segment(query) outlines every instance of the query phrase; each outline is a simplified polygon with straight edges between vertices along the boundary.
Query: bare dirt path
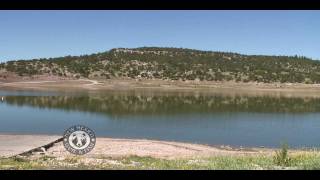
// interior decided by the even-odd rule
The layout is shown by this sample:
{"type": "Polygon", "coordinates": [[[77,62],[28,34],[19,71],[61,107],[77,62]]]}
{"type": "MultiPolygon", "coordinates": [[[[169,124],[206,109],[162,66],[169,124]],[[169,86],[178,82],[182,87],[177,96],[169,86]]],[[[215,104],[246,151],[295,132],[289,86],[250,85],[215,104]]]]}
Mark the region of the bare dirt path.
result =
{"type": "Polygon", "coordinates": [[[78,80],[81,81],[87,81],[91,83],[92,84],[84,84],[87,85],[92,86],[93,85],[97,85],[102,84],[104,83],[100,83],[96,80],[82,79],[78,80]]]}
{"type": "Polygon", "coordinates": [[[4,83],[4,85],[15,84],[20,84],[18,83],[27,84],[36,84],[47,83],[58,82],[56,81],[24,81],[26,82],[22,81],[24,82],[18,82],[4,83]]]}
{"type": "MultiPolygon", "coordinates": [[[[11,85],[26,84],[37,84],[52,83],[58,83],[59,81],[49,81],[40,80],[38,81],[21,81],[13,82],[3,83],[5,82],[0,82],[0,85],[11,85]]],[[[97,85],[102,83],[99,83],[99,82],[95,80],[84,79],[80,79],[78,80],[74,80],[79,82],[83,81],[86,81],[91,83],[89,84],[83,84],[86,85],[97,85]]],[[[71,81],[73,80],[68,80],[71,81]]],[[[62,82],[64,81],[60,81],[61,82],[62,82]]]]}
{"type": "Polygon", "coordinates": [[[99,89],[98,85],[102,84],[95,80],[84,79],[80,79],[78,80],[54,80],[50,81],[46,80],[28,81],[7,82],[0,82],[0,88],[2,87],[9,88],[28,89],[36,89],[40,90],[53,89],[58,89],[56,90],[63,89],[70,89],[74,88],[79,89],[83,89],[94,90],[99,89]]]}
{"type": "Polygon", "coordinates": [[[86,81],[91,83],[89,84],[84,84],[84,86],[88,86],[86,87],[92,90],[96,90],[100,88],[99,87],[95,87],[93,86],[103,85],[103,83],[100,83],[96,80],[82,79],[78,80],[81,81],[86,81]]]}

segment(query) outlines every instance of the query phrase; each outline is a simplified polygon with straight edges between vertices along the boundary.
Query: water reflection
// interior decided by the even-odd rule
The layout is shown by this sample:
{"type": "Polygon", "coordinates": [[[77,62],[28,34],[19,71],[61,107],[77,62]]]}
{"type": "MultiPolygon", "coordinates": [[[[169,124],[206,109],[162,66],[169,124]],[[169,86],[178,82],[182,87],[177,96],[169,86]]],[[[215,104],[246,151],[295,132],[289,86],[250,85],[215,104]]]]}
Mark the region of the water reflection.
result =
{"type": "Polygon", "coordinates": [[[194,95],[179,93],[158,94],[158,93],[151,94],[131,93],[109,93],[107,94],[100,94],[91,95],[85,94],[70,96],[72,95],[44,96],[6,96],[4,103],[16,106],[28,106],[40,108],[61,109],[61,110],[72,111],[72,110],[121,116],[122,115],[141,115],[176,114],[188,114],[201,113],[224,112],[257,112],[264,113],[268,112],[291,113],[301,113],[320,112],[320,98],[302,97],[284,97],[262,96],[239,96],[241,95],[230,96],[215,94],[200,94],[194,95]]]}

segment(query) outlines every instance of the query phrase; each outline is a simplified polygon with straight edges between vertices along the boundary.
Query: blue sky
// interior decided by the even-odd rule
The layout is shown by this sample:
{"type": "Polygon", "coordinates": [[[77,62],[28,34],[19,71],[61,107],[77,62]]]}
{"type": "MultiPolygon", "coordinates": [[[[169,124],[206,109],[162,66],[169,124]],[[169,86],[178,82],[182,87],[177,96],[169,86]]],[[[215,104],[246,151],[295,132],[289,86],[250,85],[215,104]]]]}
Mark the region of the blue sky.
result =
{"type": "Polygon", "coordinates": [[[302,55],[320,60],[320,11],[0,11],[0,61],[37,58],[87,54],[106,51],[112,48],[123,47],[159,46],[164,47],[180,47],[206,50],[236,52],[246,54],[283,55],[302,55]]]}

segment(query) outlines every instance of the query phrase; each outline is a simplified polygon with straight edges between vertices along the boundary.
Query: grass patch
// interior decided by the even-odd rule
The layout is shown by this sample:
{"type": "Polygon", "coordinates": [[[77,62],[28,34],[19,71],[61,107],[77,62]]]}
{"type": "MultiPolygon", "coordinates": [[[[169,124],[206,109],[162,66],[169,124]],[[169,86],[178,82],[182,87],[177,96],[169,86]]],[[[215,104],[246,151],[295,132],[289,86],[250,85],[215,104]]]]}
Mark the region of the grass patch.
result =
{"type": "Polygon", "coordinates": [[[318,151],[289,154],[288,149],[284,147],[282,149],[276,152],[274,156],[256,155],[222,156],[217,156],[206,158],[194,158],[170,160],[150,157],[145,157],[133,156],[117,158],[107,157],[86,158],[79,156],[66,158],[62,160],[53,157],[45,156],[30,160],[30,159],[22,157],[0,159],[0,169],[130,169],[128,170],[135,169],[147,169],[151,170],[156,169],[170,170],[168,169],[189,170],[252,170],[285,169],[307,169],[309,170],[320,169],[320,152],[318,151]]]}
{"type": "Polygon", "coordinates": [[[31,169],[41,169],[41,165],[36,161],[32,161],[25,158],[15,157],[13,158],[1,158],[0,161],[0,169],[16,170],[31,169]]]}

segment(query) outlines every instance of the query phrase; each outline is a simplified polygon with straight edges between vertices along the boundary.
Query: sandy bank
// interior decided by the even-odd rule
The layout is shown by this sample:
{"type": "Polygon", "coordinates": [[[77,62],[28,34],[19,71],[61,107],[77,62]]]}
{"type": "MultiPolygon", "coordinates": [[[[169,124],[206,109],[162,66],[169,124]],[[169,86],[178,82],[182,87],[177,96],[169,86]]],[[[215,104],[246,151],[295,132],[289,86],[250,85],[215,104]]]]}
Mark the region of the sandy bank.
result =
{"type": "MultiPolygon", "coordinates": [[[[242,155],[267,154],[272,153],[272,149],[256,149],[252,148],[248,149],[239,149],[223,146],[216,147],[198,144],[184,143],[180,142],[160,141],[156,140],[134,139],[101,138],[97,138],[96,147],[89,153],[84,156],[89,157],[97,157],[101,156],[114,157],[123,157],[132,156],[149,157],[171,159],[179,158],[196,157],[205,157],[223,155],[242,155]]],[[[71,155],[64,148],[62,142],[56,144],[47,150],[47,155],[55,157],[66,157],[71,155]]]]}
{"type": "MultiPolygon", "coordinates": [[[[202,157],[222,156],[263,155],[273,155],[276,149],[262,148],[234,148],[227,146],[212,146],[197,144],[177,142],[152,140],[140,139],[128,139],[110,138],[98,137],[97,139],[95,148],[90,152],[82,157],[87,158],[110,157],[123,157],[134,156],[145,157],[149,157],[169,159],[174,159],[195,157],[204,158],[202,157]]],[[[8,134],[6,135],[0,135],[0,152],[4,152],[9,149],[13,152],[18,152],[14,155],[25,155],[35,157],[46,155],[51,157],[64,158],[74,156],[65,150],[61,139],[57,141],[60,137],[56,136],[42,135],[12,135],[8,134]],[[45,152],[42,147],[45,147],[45,152]]],[[[309,152],[308,150],[290,150],[294,153],[304,153],[309,152]]]]}
{"type": "Polygon", "coordinates": [[[15,89],[57,91],[61,90],[66,91],[74,91],[78,90],[93,91],[116,91],[139,90],[173,91],[181,91],[192,92],[196,91],[207,92],[226,92],[249,93],[264,94],[262,93],[277,94],[283,94],[291,96],[320,96],[320,84],[304,84],[298,83],[294,84],[290,83],[251,83],[222,82],[202,81],[201,82],[195,81],[177,81],[155,80],[142,80],[140,81],[127,79],[103,80],[80,79],[78,80],[36,80],[30,81],[30,80],[6,82],[0,82],[0,89],[15,89]]]}

